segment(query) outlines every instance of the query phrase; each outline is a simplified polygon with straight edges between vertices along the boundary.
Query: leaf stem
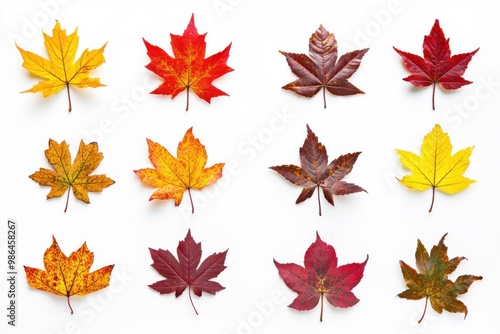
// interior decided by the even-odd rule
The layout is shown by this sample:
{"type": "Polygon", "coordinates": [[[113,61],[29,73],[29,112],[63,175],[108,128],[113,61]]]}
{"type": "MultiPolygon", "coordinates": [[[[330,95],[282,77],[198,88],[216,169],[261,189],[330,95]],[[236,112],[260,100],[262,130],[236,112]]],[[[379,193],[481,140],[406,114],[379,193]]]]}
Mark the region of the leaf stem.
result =
{"type": "Polygon", "coordinates": [[[189,298],[192,306],[196,314],[197,316],[198,314],[198,313],[194,305],[191,295],[191,288],[189,288],[188,291],[189,298]]]}
{"type": "Polygon", "coordinates": [[[432,196],[431,205],[429,209],[429,212],[432,212],[434,202],[435,194],[435,188],[437,187],[433,186],[432,189],[432,196]]]}
{"type": "Polygon", "coordinates": [[[67,296],[67,302],[71,312],[71,314],[74,314],[73,309],[70,303],[70,296],[67,296]]]}
{"type": "Polygon", "coordinates": [[[325,294],[321,293],[321,301],[320,316],[320,322],[322,322],[323,312],[323,297],[324,295],[325,294]]]}
{"type": "Polygon", "coordinates": [[[67,93],[69,105],[69,112],[73,111],[72,110],[71,98],[70,93],[69,83],[66,83],[67,93]]]}
{"type": "Polygon", "coordinates": [[[66,205],[65,206],[64,212],[66,212],[68,207],[69,199],[70,195],[71,187],[69,187],[67,193],[66,205]]]}
{"type": "Polygon", "coordinates": [[[419,325],[420,324],[424,317],[426,312],[428,301],[428,296],[426,296],[426,298],[425,305],[423,313],[421,317],[418,321],[419,325]]]}
{"type": "Polygon", "coordinates": [[[187,89],[187,97],[186,108],[186,112],[188,111],[189,107],[189,94],[190,90],[188,86],[187,89]]]}
{"type": "Polygon", "coordinates": [[[320,195],[320,191],[318,187],[317,192],[317,194],[319,210],[319,216],[323,215],[322,214],[321,207],[320,195]]]}
{"type": "Polygon", "coordinates": [[[190,188],[187,188],[188,192],[191,205],[192,209],[192,213],[194,213],[194,206],[191,194],[190,188]]]}
{"type": "Polygon", "coordinates": [[[432,109],[435,110],[435,96],[436,84],[435,81],[433,85],[432,98],[432,109]]]}
{"type": "Polygon", "coordinates": [[[327,88],[323,87],[323,93],[324,105],[324,109],[326,109],[326,89],[327,88]]]}

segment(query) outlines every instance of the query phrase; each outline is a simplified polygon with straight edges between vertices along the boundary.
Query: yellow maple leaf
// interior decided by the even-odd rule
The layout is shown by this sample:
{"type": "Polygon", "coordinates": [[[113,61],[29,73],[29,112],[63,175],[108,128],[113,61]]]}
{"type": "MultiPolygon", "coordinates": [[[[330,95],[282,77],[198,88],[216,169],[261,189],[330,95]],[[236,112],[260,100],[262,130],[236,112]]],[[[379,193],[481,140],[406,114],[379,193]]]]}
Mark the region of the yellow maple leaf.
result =
{"type": "Polygon", "coordinates": [[[177,151],[177,158],[172,155],[168,150],[161,145],[148,139],[149,157],[155,168],[150,168],[134,170],[135,174],[138,175],[141,181],[146,184],[159,189],[152,194],[149,200],[158,199],[163,200],[170,199],[174,199],[177,207],[182,201],[184,191],[187,190],[191,201],[192,212],[194,213],[194,207],[191,195],[191,189],[195,189],[199,190],[207,186],[214,184],[222,175],[222,169],[225,163],[218,163],[208,168],[204,168],[208,159],[205,147],[192,133],[192,128],[189,128],[178,146],[177,151]]]}
{"type": "Polygon", "coordinates": [[[76,295],[83,296],[107,287],[109,284],[111,273],[114,265],[108,265],[90,273],[90,268],[93,264],[94,258],[93,252],[90,252],[85,243],[68,257],[60,249],[55,237],[53,237],[52,245],[44,252],[44,264],[45,270],[24,266],[28,285],[36,289],[48,292],[53,294],[67,297],[68,305],[73,315],[73,310],[70,303],[70,296],[76,295]]]}
{"type": "Polygon", "coordinates": [[[75,197],[80,200],[86,203],[90,203],[88,195],[88,192],[100,192],[105,188],[115,183],[112,179],[108,178],[105,174],[99,175],[90,175],[98,166],[103,158],[103,154],[98,151],[98,145],[95,141],[86,145],[81,139],[78,151],[73,164],[71,162],[71,157],[68,144],[63,140],[60,144],[49,138],[49,148],[45,151],[45,155],[49,163],[53,166],[55,170],[43,168],[29,176],[33,180],[43,186],[51,186],[51,190],[47,195],[47,199],[62,196],[67,190],[67,195],[66,204],[64,212],[67,210],[70,190],[72,189],[75,197]]]}
{"type": "Polygon", "coordinates": [[[453,194],[462,191],[475,181],[463,176],[470,163],[469,158],[474,147],[470,147],[460,150],[452,155],[452,146],[448,134],[443,132],[440,125],[436,124],[430,133],[425,136],[421,148],[421,157],[409,151],[396,150],[400,158],[401,163],[410,170],[412,174],[399,179],[400,183],[411,189],[423,191],[432,186],[432,199],[429,211],[430,213],[433,207],[436,188],[448,194],[453,194]]]}
{"type": "Polygon", "coordinates": [[[24,61],[22,65],[25,68],[31,73],[44,79],[30,89],[22,92],[41,92],[44,97],[48,97],[60,91],[66,87],[67,91],[70,113],[72,109],[69,85],[72,85],[80,88],[105,86],[100,83],[100,78],[90,78],[89,73],[98,67],[105,61],[103,53],[107,43],[98,49],[91,50],[85,49],[79,58],[75,61],[79,40],[77,33],[77,27],[71,35],[66,35],[66,30],[61,30],[59,21],[56,21],[52,37],[43,32],[44,44],[48,54],[49,60],[32,52],[23,49],[16,45],[21,54],[24,61]]]}

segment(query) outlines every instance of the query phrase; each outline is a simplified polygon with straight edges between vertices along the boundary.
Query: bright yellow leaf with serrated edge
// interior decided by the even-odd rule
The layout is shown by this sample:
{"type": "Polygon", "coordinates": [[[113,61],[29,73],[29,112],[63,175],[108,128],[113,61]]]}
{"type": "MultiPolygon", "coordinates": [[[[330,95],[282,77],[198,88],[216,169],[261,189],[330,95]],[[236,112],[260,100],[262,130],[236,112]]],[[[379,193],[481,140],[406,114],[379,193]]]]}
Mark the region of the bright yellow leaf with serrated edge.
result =
{"type": "Polygon", "coordinates": [[[189,128],[177,148],[177,158],[172,155],[166,148],[157,143],[147,139],[149,150],[149,158],[155,168],[150,168],[134,170],[135,174],[139,177],[142,182],[148,185],[159,189],[152,194],[149,200],[157,199],[161,200],[174,199],[176,206],[180,205],[183,197],[183,193],[187,190],[190,198],[193,214],[194,212],[194,207],[191,195],[191,189],[195,189],[200,190],[207,186],[214,184],[218,179],[222,177],[222,170],[225,163],[218,163],[210,167],[205,168],[208,156],[205,148],[198,139],[193,136],[192,128],[189,128]]]}
{"type": "Polygon", "coordinates": [[[452,146],[448,134],[443,132],[440,125],[436,124],[430,133],[425,136],[421,148],[421,157],[409,151],[396,150],[400,158],[402,164],[412,172],[412,174],[399,179],[400,183],[411,189],[423,191],[432,186],[432,200],[429,212],[431,212],[433,207],[436,188],[448,194],[453,194],[462,191],[475,181],[463,176],[470,163],[469,158],[474,147],[470,147],[460,150],[452,155],[452,146]]]}
{"type": "Polygon", "coordinates": [[[72,109],[69,85],[72,85],[80,88],[105,86],[100,83],[100,78],[90,78],[89,73],[98,67],[105,61],[103,53],[107,43],[98,49],[92,50],[85,49],[79,58],[75,61],[79,40],[77,33],[77,27],[71,35],[66,35],[66,30],[62,30],[57,20],[51,37],[44,33],[44,44],[48,54],[49,60],[32,52],[23,49],[16,45],[21,54],[24,61],[22,65],[25,68],[31,73],[42,78],[47,79],[35,85],[30,89],[22,92],[41,92],[44,97],[48,97],[62,90],[66,87],[68,96],[69,108],[70,112],[72,109]]]}
{"type": "Polygon", "coordinates": [[[111,273],[114,265],[108,265],[90,273],[90,269],[94,260],[94,253],[90,252],[85,243],[68,257],[60,249],[55,237],[53,237],[52,245],[44,252],[44,264],[45,270],[24,266],[28,285],[36,289],[48,292],[53,294],[67,297],[68,305],[73,315],[73,310],[70,303],[70,296],[77,295],[83,296],[107,287],[109,284],[111,273]]]}

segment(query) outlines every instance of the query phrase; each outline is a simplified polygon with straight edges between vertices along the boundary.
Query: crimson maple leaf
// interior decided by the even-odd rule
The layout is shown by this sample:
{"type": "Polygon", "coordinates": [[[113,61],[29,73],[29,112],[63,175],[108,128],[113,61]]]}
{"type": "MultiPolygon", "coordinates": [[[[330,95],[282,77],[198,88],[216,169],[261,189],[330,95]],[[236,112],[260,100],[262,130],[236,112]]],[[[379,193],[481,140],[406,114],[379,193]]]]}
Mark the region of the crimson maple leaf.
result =
{"type": "Polygon", "coordinates": [[[200,264],[202,252],[201,243],[196,243],[192,237],[189,229],[184,240],[179,242],[177,249],[178,261],[175,257],[169,250],[164,250],[160,249],[156,250],[149,248],[153,262],[152,267],[158,271],[165,279],[148,286],[162,294],[166,294],[174,292],[176,297],[180,296],[188,287],[188,293],[191,304],[196,314],[198,314],[193,302],[191,295],[191,289],[195,295],[200,297],[203,292],[213,294],[226,288],[220,284],[211,280],[220,274],[226,267],[224,263],[226,256],[228,250],[220,253],[215,253],[209,256],[200,264]]]}
{"type": "Polygon", "coordinates": [[[442,88],[449,90],[454,90],[473,82],[466,80],[462,77],[472,57],[479,49],[479,48],[472,52],[459,54],[451,56],[451,51],[449,45],[449,38],[446,39],[444,33],[439,24],[439,20],[436,19],[429,35],[424,36],[423,49],[424,58],[417,55],[402,51],[394,47],[392,48],[402,57],[405,67],[413,74],[403,79],[418,87],[425,87],[433,85],[432,100],[432,107],[435,111],[435,105],[434,101],[436,84],[439,83],[442,88]]]}
{"type": "Polygon", "coordinates": [[[326,89],[333,95],[343,96],[359,94],[365,93],[351,84],[348,80],[360,66],[363,57],[369,49],[356,50],[342,55],[337,62],[338,55],[337,42],[333,33],[330,33],[321,25],[312,35],[309,40],[309,53],[310,57],[304,54],[291,53],[280,51],[286,58],[287,62],[293,72],[300,78],[282,87],[282,89],[289,90],[306,97],[312,97],[322,89],[323,91],[324,108],[326,108],[326,89]]]}
{"type": "Polygon", "coordinates": [[[231,43],[222,51],[205,58],[206,45],[205,38],[206,34],[199,35],[195,26],[193,14],[187,27],[182,36],[171,34],[171,44],[174,56],[173,58],[166,52],[158,46],[152,45],[144,39],[143,40],[147,49],[147,53],[152,61],[145,67],[162,78],[164,82],[150,94],[171,95],[172,99],[185,89],[187,89],[187,97],[186,112],[189,108],[189,92],[192,90],[196,95],[210,104],[211,98],[228,94],[212,85],[212,81],[233,70],[226,63],[228,59],[231,43]]]}
{"type": "Polygon", "coordinates": [[[298,294],[298,295],[288,307],[301,311],[311,310],[321,301],[320,321],[322,321],[323,311],[323,297],[326,296],[327,301],[333,306],[341,308],[347,308],[353,306],[359,302],[359,299],[355,296],[351,290],[359,283],[363,276],[365,266],[368,260],[368,254],[366,260],[362,263],[352,263],[338,266],[338,261],[335,250],[332,246],[322,241],[318,233],[316,233],[316,240],[308,249],[305,254],[304,261],[304,267],[293,263],[282,264],[274,260],[274,262],[282,278],[287,286],[298,294]]]}
{"type": "Polygon", "coordinates": [[[294,165],[286,165],[270,167],[292,183],[304,187],[295,204],[300,203],[311,197],[317,187],[318,189],[318,196],[319,214],[321,217],[321,208],[319,187],[321,188],[326,199],[333,207],[334,204],[333,195],[346,195],[362,191],[367,192],[362,187],[341,180],[350,173],[358,157],[361,152],[350,153],[342,155],[328,163],[328,157],[326,147],[318,141],[318,137],[313,132],[307,124],[307,136],[302,147],[299,150],[301,167],[294,165]]]}

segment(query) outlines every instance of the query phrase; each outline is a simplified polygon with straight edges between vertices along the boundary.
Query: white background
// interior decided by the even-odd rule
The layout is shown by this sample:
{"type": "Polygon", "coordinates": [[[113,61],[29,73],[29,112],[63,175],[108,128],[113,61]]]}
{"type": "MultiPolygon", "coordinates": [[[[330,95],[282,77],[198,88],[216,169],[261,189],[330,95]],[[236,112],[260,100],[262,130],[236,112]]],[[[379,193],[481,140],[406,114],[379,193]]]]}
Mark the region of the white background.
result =
{"type": "MultiPolygon", "coordinates": [[[[499,127],[498,10],[491,1],[434,1],[380,0],[339,2],[312,0],[307,2],[246,0],[138,1],[44,0],[36,1],[3,1],[0,6],[1,42],[0,182],[1,258],[6,261],[6,220],[13,217],[18,223],[18,327],[6,326],[7,318],[2,314],[0,327],[10,333],[191,333],[348,333],[365,334],[462,333],[491,333],[497,322],[500,272],[496,260],[499,254],[498,213],[499,127]],[[199,33],[207,33],[207,56],[219,51],[232,42],[228,65],[236,69],[213,83],[231,96],[214,98],[211,105],[191,95],[189,112],[185,112],[185,92],[174,98],[146,94],[162,81],[144,67],[149,61],[142,38],[170,52],[170,33],[182,35],[193,12],[199,33]],[[324,321],[319,323],[319,308],[304,313],[286,307],[297,295],[285,286],[272,261],[302,263],[305,249],[314,241],[316,232],[337,250],[340,264],[362,261],[369,255],[364,277],[354,291],[361,301],[350,309],[336,309],[325,303],[324,321]],[[65,92],[44,99],[41,94],[19,94],[39,81],[21,67],[22,59],[13,43],[44,56],[42,30],[51,35],[56,18],[69,34],[78,26],[80,39],[79,55],[84,48],[96,49],[108,41],[104,54],[107,62],[92,73],[108,86],[96,89],[72,90],[73,112],[68,113],[65,92]],[[147,202],[154,189],[142,184],[132,170],[151,166],[147,156],[147,137],[173,151],[190,126],[208,150],[208,165],[226,161],[223,180],[195,194],[196,213],[191,215],[187,194],[179,208],[170,201],[147,202]],[[406,301],[395,296],[406,288],[397,261],[402,260],[412,265],[418,237],[429,249],[446,233],[450,256],[467,256],[452,276],[472,274],[485,276],[460,297],[470,310],[465,321],[462,314],[438,313],[429,308],[424,321],[417,325],[425,301],[406,301]],[[295,79],[279,50],[307,54],[309,37],[322,24],[337,36],[340,52],[370,47],[351,82],[367,94],[348,97],[327,96],[326,111],[320,94],[308,100],[280,87],[295,79]],[[461,193],[449,196],[437,192],[433,213],[428,213],[432,192],[414,192],[398,184],[395,178],[405,175],[394,148],[418,152],[423,137],[438,122],[451,137],[453,151],[475,145],[466,176],[479,181],[461,193]],[[284,164],[299,164],[298,151],[306,135],[307,123],[327,148],[330,160],[346,152],[363,151],[347,180],[363,187],[369,192],[337,198],[333,208],[322,197],[323,217],[318,217],[316,196],[298,206],[294,203],[301,190],[267,167],[284,164]],[[217,279],[227,289],[194,300],[200,315],[194,315],[186,292],[177,299],[172,295],[161,295],[146,286],[163,278],[152,268],[148,247],[174,250],[190,228],[195,240],[202,243],[203,256],[228,249],[227,268],[217,279]],[[41,167],[49,167],[44,155],[49,138],[67,142],[75,154],[79,141],[98,141],[104,159],[95,173],[105,173],[117,183],[98,194],[90,193],[90,206],[78,201],[71,194],[68,212],[63,214],[65,198],[45,200],[48,190],[27,177],[41,167]],[[115,263],[111,287],[84,297],[71,297],[75,315],[70,315],[65,299],[29,288],[21,265],[43,268],[43,254],[54,235],[67,255],[85,242],[95,255],[94,269],[115,263]],[[437,17],[455,54],[480,48],[463,76],[474,83],[454,92],[436,91],[436,111],[431,110],[431,88],[417,89],[400,79],[408,75],[392,46],[420,55],[424,35],[428,34],[437,17]]],[[[1,306],[7,303],[6,279],[0,279],[1,306]]]]}

